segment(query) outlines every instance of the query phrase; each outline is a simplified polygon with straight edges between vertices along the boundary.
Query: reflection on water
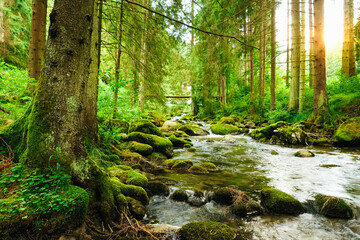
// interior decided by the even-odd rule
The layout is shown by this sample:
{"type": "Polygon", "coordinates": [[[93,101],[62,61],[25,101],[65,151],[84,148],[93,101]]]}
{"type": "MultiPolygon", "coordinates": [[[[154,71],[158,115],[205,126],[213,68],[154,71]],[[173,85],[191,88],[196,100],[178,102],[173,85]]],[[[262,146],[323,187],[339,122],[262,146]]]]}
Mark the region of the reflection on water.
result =
{"type": "MultiPolygon", "coordinates": [[[[305,203],[318,193],[337,196],[342,198],[352,205],[357,216],[359,216],[360,196],[360,149],[343,149],[319,147],[310,149],[315,153],[315,158],[298,158],[293,155],[300,148],[269,145],[259,143],[246,136],[235,136],[236,143],[227,143],[222,140],[223,136],[213,135],[199,137],[192,137],[196,152],[188,152],[182,149],[175,151],[175,158],[182,159],[191,159],[194,163],[213,162],[220,170],[216,172],[204,175],[197,175],[186,173],[164,173],[163,175],[178,181],[177,187],[188,189],[208,191],[220,186],[231,186],[244,191],[258,201],[260,189],[266,186],[273,187],[286,192],[305,203]],[[279,155],[270,154],[274,149],[279,155]]],[[[193,207],[185,203],[180,203],[164,197],[155,196],[151,200],[148,209],[148,218],[155,218],[157,222],[171,225],[180,226],[193,221],[215,221],[224,222],[235,228],[241,228],[247,238],[256,239],[360,239],[360,222],[356,219],[348,221],[335,219],[329,219],[320,215],[307,213],[297,217],[281,216],[263,216],[252,218],[239,218],[229,213],[226,208],[211,202],[201,207],[193,207]]]]}

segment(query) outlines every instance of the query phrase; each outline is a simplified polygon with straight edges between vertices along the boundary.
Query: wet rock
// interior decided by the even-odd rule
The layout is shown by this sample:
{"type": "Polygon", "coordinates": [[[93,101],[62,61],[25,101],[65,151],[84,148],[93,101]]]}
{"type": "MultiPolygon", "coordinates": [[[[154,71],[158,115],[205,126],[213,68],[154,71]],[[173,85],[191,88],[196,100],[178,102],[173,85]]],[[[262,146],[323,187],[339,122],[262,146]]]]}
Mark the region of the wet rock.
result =
{"type": "Polygon", "coordinates": [[[292,144],[305,145],[308,141],[309,137],[308,137],[307,133],[304,132],[302,128],[295,125],[291,125],[293,126],[285,126],[277,129],[273,139],[272,138],[272,142],[276,143],[278,142],[288,144],[292,144]]]}
{"type": "Polygon", "coordinates": [[[316,156],[315,155],[314,153],[308,150],[299,150],[301,151],[297,151],[294,155],[294,156],[299,157],[307,158],[312,157],[316,156]]]}
{"type": "Polygon", "coordinates": [[[210,126],[211,130],[214,134],[224,135],[231,134],[237,134],[241,132],[240,128],[237,127],[233,125],[228,124],[224,124],[216,123],[218,124],[213,124],[210,126]]]}
{"type": "Polygon", "coordinates": [[[214,164],[210,162],[203,162],[205,163],[201,163],[200,166],[205,168],[206,170],[211,171],[217,171],[218,169],[215,164],[214,164]]]}
{"type": "Polygon", "coordinates": [[[223,139],[226,143],[234,143],[236,141],[234,137],[231,135],[225,135],[223,139]]]}
{"type": "Polygon", "coordinates": [[[225,187],[224,188],[220,188],[214,191],[212,196],[211,199],[216,202],[220,204],[227,205],[231,205],[233,202],[233,198],[232,193],[230,189],[225,187]]]}
{"type": "Polygon", "coordinates": [[[176,131],[179,125],[179,123],[175,121],[172,121],[168,120],[167,122],[166,120],[161,128],[161,131],[166,132],[172,131],[176,131]]]}
{"type": "Polygon", "coordinates": [[[140,201],[137,200],[130,197],[126,197],[126,199],[128,203],[129,210],[131,214],[134,218],[138,220],[142,220],[144,217],[146,213],[146,209],[144,205],[142,205],[140,201]]]}
{"type": "Polygon", "coordinates": [[[236,236],[235,232],[230,227],[223,223],[215,222],[194,222],[184,225],[179,231],[179,233],[180,239],[185,240],[231,240],[235,238],[236,236]]]}
{"type": "Polygon", "coordinates": [[[358,221],[354,222],[349,223],[347,227],[353,232],[359,235],[360,235],[360,222],[358,221]]]}
{"type": "Polygon", "coordinates": [[[254,129],[256,126],[257,125],[253,122],[249,122],[245,124],[245,128],[247,128],[254,129]]]}
{"type": "Polygon", "coordinates": [[[236,201],[231,205],[231,211],[236,215],[241,217],[245,217],[251,215],[259,215],[263,213],[264,211],[263,207],[257,202],[251,199],[246,200],[236,201]]]}
{"type": "Polygon", "coordinates": [[[191,148],[193,145],[189,143],[188,143],[184,145],[184,148],[191,148]]]}
{"type": "Polygon", "coordinates": [[[279,153],[277,151],[273,150],[271,151],[271,155],[279,155],[279,153]]]}
{"type": "Polygon", "coordinates": [[[167,156],[160,152],[154,152],[146,157],[148,158],[148,159],[153,162],[165,162],[163,161],[167,160],[167,156]]]}
{"type": "Polygon", "coordinates": [[[183,139],[177,137],[173,135],[167,138],[172,142],[172,143],[174,147],[184,147],[185,144],[190,144],[189,142],[183,139]]]}
{"type": "Polygon", "coordinates": [[[280,127],[286,125],[286,122],[281,121],[261,128],[258,128],[251,132],[250,135],[252,138],[260,141],[263,140],[270,140],[275,133],[274,131],[280,127]]]}
{"type": "Polygon", "coordinates": [[[196,207],[200,207],[206,204],[206,202],[200,198],[193,196],[192,196],[188,199],[187,203],[188,201],[189,205],[196,207]]]}
{"type": "Polygon", "coordinates": [[[319,194],[315,196],[315,201],[319,210],[320,213],[328,217],[335,218],[340,218],[349,219],[353,217],[353,212],[350,206],[342,199],[337,197],[329,196],[321,194],[319,194]]]}
{"type": "Polygon", "coordinates": [[[230,117],[223,117],[217,122],[220,124],[229,124],[234,125],[236,121],[235,120],[234,118],[230,117]]]}
{"type": "Polygon", "coordinates": [[[190,168],[194,164],[189,160],[171,159],[169,159],[164,162],[163,161],[163,166],[164,165],[169,168],[175,170],[186,170],[190,168]]]}
{"type": "Polygon", "coordinates": [[[159,181],[150,181],[148,184],[147,189],[154,195],[168,196],[170,192],[169,187],[165,184],[159,181]]]}
{"type": "Polygon", "coordinates": [[[208,173],[207,169],[199,165],[193,165],[193,166],[189,168],[189,172],[192,173],[199,174],[203,174],[208,173]]]}
{"type": "Polygon", "coordinates": [[[304,207],[299,201],[288,194],[283,192],[282,191],[270,188],[266,188],[261,190],[261,204],[268,212],[280,214],[297,215],[298,215],[305,212],[305,208],[304,207]]]}
{"type": "Polygon", "coordinates": [[[136,152],[144,156],[149,155],[153,152],[153,150],[152,146],[134,141],[133,141],[129,143],[129,150],[133,151],[131,152],[136,152]]]}
{"type": "Polygon", "coordinates": [[[342,124],[340,126],[335,133],[333,137],[335,141],[335,143],[339,145],[352,146],[359,146],[360,144],[360,117],[357,117],[349,119],[342,124]]]}
{"type": "Polygon", "coordinates": [[[129,130],[129,133],[136,132],[140,132],[148,134],[156,135],[162,137],[164,137],[163,133],[161,132],[159,128],[154,125],[154,124],[147,120],[139,120],[131,123],[129,130]]]}
{"type": "Polygon", "coordinates": [[[191,124],[186,124],[179,127],[179,130],[183,131],[187,134],[191,136],[201,136],[208,135],[209,133],[209,132],[205,130],[198,126],[191,124]]]}
{"type": "Polygon", "coordinates": [[[173,194],[169,197],[172,199],[176,201],[186,202],[188,199],[189,198],[185,190],[181,189],[176,189],[178,190],[175,190],[173,194]]]}
{"type": "Polygon", "coordinates": [[[186,150],[189,152],[196,152],[196,149],[192,147],[191,147],[186,150]]]}

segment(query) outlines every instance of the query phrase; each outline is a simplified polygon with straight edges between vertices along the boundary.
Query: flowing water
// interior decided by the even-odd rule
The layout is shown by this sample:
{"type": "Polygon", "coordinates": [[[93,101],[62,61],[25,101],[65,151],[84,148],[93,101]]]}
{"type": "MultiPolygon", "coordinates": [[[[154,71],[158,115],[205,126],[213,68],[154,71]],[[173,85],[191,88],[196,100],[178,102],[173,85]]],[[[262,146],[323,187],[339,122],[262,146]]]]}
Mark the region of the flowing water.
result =
{"type": "Polygon", "coordinates": [[[310,206],[309,201],[313,200],[315,194],[320,193],[340,197],[347,201],[353,208],[356,216],[360,216],[360,149],[315,147],[307,148],[316,154],[314,158],[295,158],[294,153],[304,147],[288,147],[264,144],[257,142],[249,137],[242,135],[234,136],[236,142],[230,143],[223,141],[223,136],[211,134],[207,136],[191,137],[196,152],[189,152],[184,149],[175,150],[175,159],[189,159],[195,163],[212,162],[218,167],[220,171],[202,175],[187,173],[165,173],[161,175],[173,179],[179,182],[173,187],[187,189],[190,195],[194,190],[210,191],[217,187],[231,186],[247,193],[255,200],[259,200],[260,190],[268,186],[281,190],[295,197],[307,206],[307,213],[296,216],[282,216],[266,215],[254,217],[240,218],[229,213],[228,209],[213,202],[209,202],[200,207],[194,207],[182,202],[176,202],[166,197],[155,196],[151,198],[150,204],[147,208],[147,219],[155,219],[156,223],[180,227],[188,222],[201,221],[219,221],[227,224],[240,232],[239,239],[320,239],[318,240],[360,239],[360,221],[356,218],[349,220],[330,219],[316,213],[310,206]],[[273,155],[271,151],[276,151],[279,155],[273,155]]]}

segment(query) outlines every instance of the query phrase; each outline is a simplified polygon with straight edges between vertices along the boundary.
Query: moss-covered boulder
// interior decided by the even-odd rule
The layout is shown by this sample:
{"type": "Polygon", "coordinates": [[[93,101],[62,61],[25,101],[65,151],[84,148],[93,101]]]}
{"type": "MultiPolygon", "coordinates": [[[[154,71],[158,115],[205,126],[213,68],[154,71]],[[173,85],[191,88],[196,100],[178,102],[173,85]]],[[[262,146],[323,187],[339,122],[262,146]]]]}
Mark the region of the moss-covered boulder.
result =
{"type": "Polygon", "coordinates": [[[216,123],[218,124],[213,124],[210,126],[211,130],[214,134],[224,135],[231,134],[237,134],[241,132],[240,128],[237,127],[233,125],[228,124],[224,124],[216,123]]]}
{"type": "Polygon", "coordinates": [[[132,170],[130,170],[129,172],[128,170],[127,183],[128,184],[143,187],[143,188],[147,186],[148,185],[148,181],[147,177],[136,171],[132,170]]]}
{"type": "Polygon", "coordinates": [[[127,136],[127,140],[130,141],[136,141],[142,143],[147,144],[153,147],[154,150],[160,152],[164,153],[167,157],[172,157],[173,155],[173,146],[170,140],[160,137],[156,135],[149,134],[138,132],[132,132],[127,136]]]}
{"type": "Polygon", "coordinates": [[[210,162],[206,162],[202,163],[199,165],[209,171],[216,171],[218,170],[215,164],[214,164],[210,162]]]}
{"type": "Polygon", "coordinates": [[[167,156],[160,152],[154,152],[146,157],[148,158],[148,159],[153,162],[159,162],[161,163],[165,161],[166,159],[167,161],[167,156]]]}
{"type": "Polygon", "coordinates": [[[155,124],[157,127],[161,127],[164,123],[166,121],[166,117],[161,113],[156,111],[149,111],[146,115],[148,120],[155,124]]]}
{"type": "Polygon", "coordinates": [[[259,215],[263,213],[264,211],[263,207],[257,202],[251,199],[244,201],[236,201],[230,206],[231,212],[240,217],[243,217],[255,215],[259,215]]]}
{"type": "Polygon", "coordinates": [[[223,223],[215,222],[194,222],[184,225],[179,231],[179,233],[180,239],[185,240],[231,240],[235,238],[236,236],[235,232],[230,227],[223,223]]]}
{"type": "Polygon", "coordinates": [[[123,165],[115,165],[117,166],[112,166],[107,169],[109,176],[118,178],[122,183],[138,186],[142,187],[146,187],[148,185],[148,181],[147,177],[138,172],[133,170],[131,167],[123,165]]]}
{"type": "Polygon", "coordinates": [[[207,169],[199,165],[193,165],[193,166],[189,168],[189,172],[191,173],[198,174],[203,174],[208,173],[207,169]]]}
{"type": "Polygon", "coordinates": [[[298,215],[305,212],[305,208],[303,206],[299,201],[288,194],[283,192],[282,191],[270,188],[266,188],[261,190],[261,204],[268,212],[272,213],[283,214],[294,215],[298,215]]]}
{"type": "Polygon", "coordinates": [[[153,147],[147,144],[140,143],[135,141],[131,141],[133,142],[130,142],[128,147],[130,151],[136,152],[144,156],[150,155],[153,151],[153,147]]]}
{"type": "Polygon", "coordinates": [[[128,122],[124,120],[114,119],[107,119],[101,124],[107,127],[111,127],[116,128],[119,132],[127,134],[129,129],[129,124],[128,122]]]}
{"type": "Polygon", "coordinates": [[[294,156],[298,157],[302,157],[305,158],[314,157],[315,155],[312,151],[306,150],[300,150],[296,152],[295,152],[294,156]]]}
{"type": "Polygon", "coordinates": [[[222,187],[224,188],[220,188],[214,191],[212,196],[211,199],[216,202],[220,204],[227,205],[231,205],[233,202],[233,196],[232,192],[230,188],[222,187]]]}
{"type": "Polygon", "coordinates": [[[186,124],[179,127],[180,132],[181,131],[183,131],[190,136],[201,136],[208,135],[209,133],[209,132],[196,125],[192,124],[186,124]]]}
{"type": "Polygon", "coordinates": [[[220,124],[229,124],[234,125],[236,122],[234,118],[230,117],[223,117],[217,122],[220,124]]]}
{"type": "Polygon", "coordinates": [[[285,126],[278,128],[276,134],[273,136],[272,141],[274,143],[295,144],[300,145],[305,145],[309,142],[309,138],[307,134],[303,129],[304,127],[300,125],[293,125],[289,126],[285,126]]]}
{"type": "Polygon", "coordinates": [[[173,194],[169,197],[172,199],[176,201],[186,202],[188,199],[189,198],[185,190],[183,189],[178,189],[173,192],[173,194]]]}
{"type": "Polygon", "coordinates": [[[163,165],[171,169],[176,170],[186,170],[190,168],[194,164],[189,160],[171,159],[169,159],[165,161],[164,160],[163,165]]]}
{"type": "Polygon", "coordinates": [[[336,131],[333,137],[336,143],[340,145],[351,146],[359,146],[360,144],[360,117],[357,117],[349,119],[342,124],[340,126],[336,131]]]}
{"type": "Polygon", "coordinates": [[[167,138],[172,142],[172,143],[174,147],[184,147],[185,144],[189,144],[189,142],[183,139],[177,137],[173,135],[167,138]]]}
{"type": "Polygon", "coordinates": [[[142,220],[144,217],[146,213],[146,209],[144,205],[139,201],[130,197],[126,197],[126,198],[128,205],[129,210],[131,214],[134,218],[138,220],[142,220]]]}
{"type": "Polygon", "coordinates": [[[353,218],[354,215],[352,210],[350,206],[342,199],[337,197],[329,196],[321,194],[317,194],[315,197],[316,204],[318,208],[320,213],[328,217],[335,218],[339,218],[348,219],[353,218]]]}
{"type": "Polygon", "coordinates": [[[190,147],[186,149],[188,150],[186,151],[191,152],[196,152],[196,148],[192,147],[190,147]]]}
{"type": "Polygon", "coordinates": [[[161,128],[162,133],[163,132],[176,131],[178,129],[179,125],[179,123],[175,121],[173,121],[167,120],[169,121],[165,121],[161,128]]]}
{"type": "Polygon", "coordinates": [[[140,132],[148,134],[155,135],[162,137],[164,137],[163,133],[161,132],[159,128],[154,125],[154,124],[147,120],[139,120],[131,123],[129,130],[129,133],[136,132],[140,132]]]}
{"type": "Polygon", "coordinates": [[[170,192],[169,187],[165,184],[163,182],[157,181],[150,181],[147,187],[147,188],[153,195],[157,195],[168,196],[170,192]]]}
{"type": "Polygon", "coordinates": [[[282,121],[260,128],[258,128],[251,132],[250,135],[253,139],[260,140],[267,140],[271,139],[274,134],[275,134],[274,131],[279,128],[283,126],[287,125],[287,123],[282,121]]]}

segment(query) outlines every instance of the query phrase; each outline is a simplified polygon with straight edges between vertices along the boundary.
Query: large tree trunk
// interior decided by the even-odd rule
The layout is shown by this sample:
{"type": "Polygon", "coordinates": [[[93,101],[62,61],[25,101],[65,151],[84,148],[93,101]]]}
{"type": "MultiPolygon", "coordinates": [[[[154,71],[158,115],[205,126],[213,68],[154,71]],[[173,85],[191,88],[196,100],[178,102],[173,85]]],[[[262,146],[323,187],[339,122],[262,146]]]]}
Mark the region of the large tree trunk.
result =
{"type": "Polygon", "coordinates": [[[41,70],[41,66],[43,62],[46,38],[46,27],[47,5],[47,0],[33,0],[32,7],[31,27],[30,36],[29,56],[28,69],[28,73],[29,77],[38,80],[40,76],[41,70]]]}
{"type": "Polygon", "coordinates": [[[292,47],[291,62],[292,68],[291,72],[290,93],[289,108],[298,110],[299,106],[299,89],[300,67],[300,15],[299,0],[292,0],[291,4],[292,8],[291,7],[292,23],[292,30],[291,34],[292,38],[292,47]]]}
{"type": "Polygon", "coordinates": [[[5,9],[11,4],[11,0],[1,0],[0,3],[0,57],[5,58],[8,52],[8,45],[10,41],[10,31],[8,21],[8,17],[7,19],[5,9]]]}
{"type": "Polygon", "coordinates": [[[304,107],[305,97],[305,62],[306,56],[305,41],[306,43],[305,36],[305,2],[301,1],[300,5],[301,17],[300,38],[300,68],[299,89],[299,112],[302,112],[304,107]]]}
{"type": "Polygon", "coordinates": [[[81,0],[77,1],[67,0],[56,0],[50,18],[49,37],[46,46],[44,64],[32,104],[23,117],[6,129],[4,134],[5,138],[12,146],[16,146],[15,151],[22,162],[28,169],[40,168],[43,172],[47,170],[48,165],[54,166],[57,162],[50,156],[56,156],[63,170],[70,174],[76,175],[81,174],[81,169],[74,167],[78,164],[82,164],[87,155],[85,148],[85,139],[89,142],[97,141],[98,133],[98,128],[96,116],[97,86],[97,59],[94,40],[98,38],[95,24],[96,20],[93,16],[96,11],[94,7],[94,0],[81,0]]]}
{"type": "Polygon", "coordinates": [[[354,41],[354,33],[353,29],[354,27],[353,20],[354,16],[353,9],[353,0],[344,0],[344,37],[343,41],[342,58],[342,72],[346,74],[346,75],[350,77],[356,75],[355,58],[354,41]]]}
{"type": "Polygon", "coordinates": [[[275,97],[276,77],[276,5],[277,7],[276,1],[272,1],[271,16],[271,87],[270,85],[271,93],[271,100],[270,109],[271,111],[275,110],[275,97]]]}
{"type": "Polygon", "coordinates": [[[261,13],[260,11],[261,16],[260,21],[260,43],[259,41],[260,46],[260,50],[259,69],[260,73],[259,80],[259,92],[260,108],[263,109],[263,105],[265,93],[265,76],[266,46],[266,30],[267,24],[266,5],[266,1],[262,1],[261,4],[261,13]]]}
{"type": "Polygon", "coordinates": [[[314,79],[314,32],[313,13],[313,0],[309,0],[309,43],[310,47],[309,52],[309,86],[312,87],[313,87],[314,79]]]}
{"type": "Polygon", "coordinates": [[[324,0],[314,0],[314,21],[315,27],[314,40],[315,40],[314,44],[315,54],[314,53],[315,61],[315,76],[314,89],[313,108],[313,112],[314,116],[318,117],[322,121],[326,116],[328,109],[328,102],[326,84],[326,76],[325,53],[324,26],[324,0]]]}

